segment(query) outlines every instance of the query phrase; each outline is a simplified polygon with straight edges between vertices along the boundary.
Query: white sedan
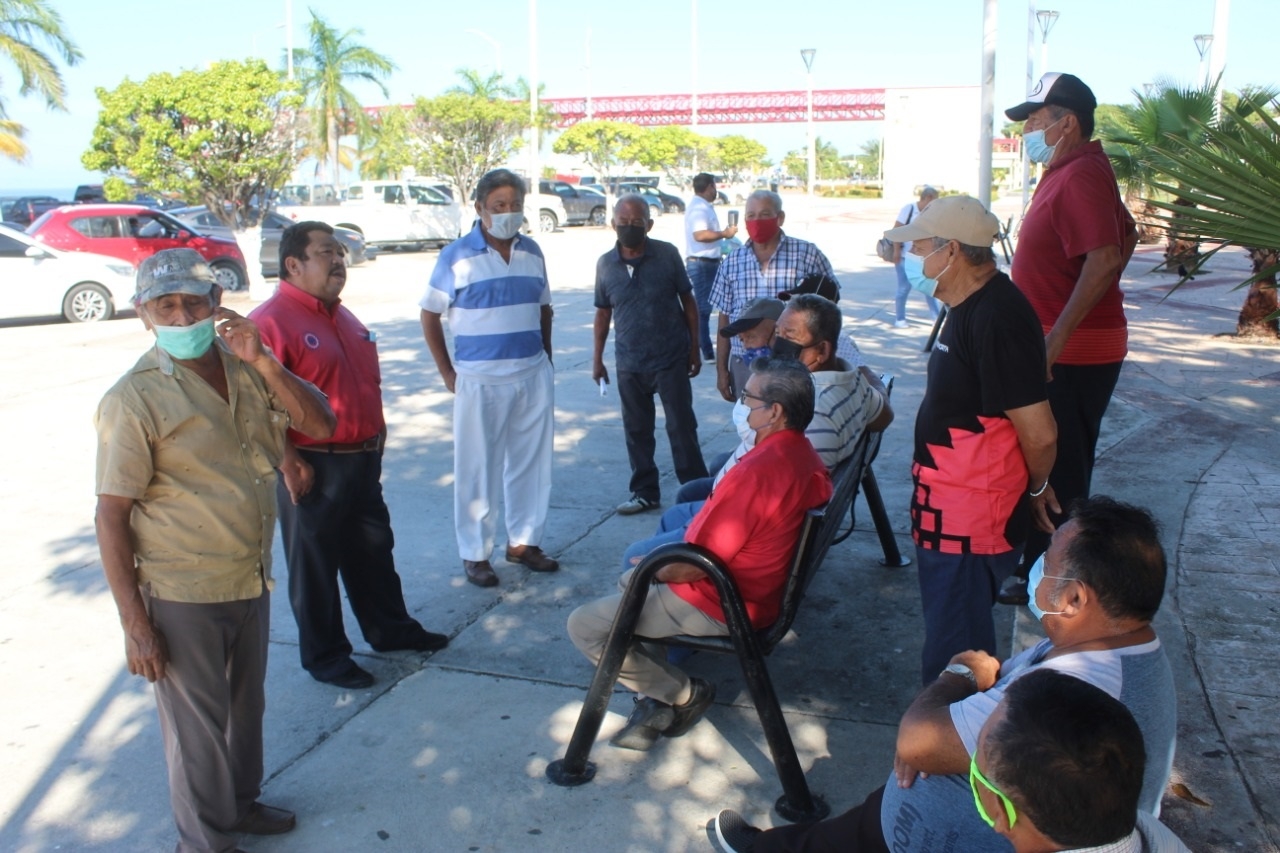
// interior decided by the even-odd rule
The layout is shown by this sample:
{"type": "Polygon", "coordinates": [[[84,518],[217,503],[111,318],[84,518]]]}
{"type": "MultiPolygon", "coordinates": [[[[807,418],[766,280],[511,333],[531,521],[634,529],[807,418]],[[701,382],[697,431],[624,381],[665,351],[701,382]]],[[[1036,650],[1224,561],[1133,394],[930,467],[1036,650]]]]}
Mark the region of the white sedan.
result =
{"type": "Polygon", "coordinates": [[[30,318],[61,315],[71,322],[91,322],[109,319],[117,310],[129,307],[135,288],[135,271],[131,265],[119,259],[94,253],[66,252],[47,246],[22,232],[0,227],[0,319],[30,318]]]}

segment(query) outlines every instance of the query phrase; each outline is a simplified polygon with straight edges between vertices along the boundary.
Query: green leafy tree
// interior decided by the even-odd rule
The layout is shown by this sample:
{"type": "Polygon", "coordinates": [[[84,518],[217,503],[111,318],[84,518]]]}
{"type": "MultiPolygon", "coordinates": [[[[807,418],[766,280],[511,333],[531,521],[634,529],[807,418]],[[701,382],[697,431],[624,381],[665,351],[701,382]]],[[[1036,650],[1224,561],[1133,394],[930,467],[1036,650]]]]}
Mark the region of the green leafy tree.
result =
{"type": "Polygon", "coordinates": [[[508,161],[521,145],[520,135],[528,126],[528,109],[517,103],[454,92],[429,99],[419,98],[412,109],[411,122],[420,153],[415,161],[419,171],[449,178],[459,190],[464,204],[470,197],[479,178],[486,172],[508,161]]]}
{"type": "MultiPolygon", "coordinates": [[[[1252,275],[1237,286],[1249,289],[1237,321],[1238,334],[1276,336],[1280,331],[1280,313],[1277,309],[1276,277],[1280,270],[1280,210],[1274,201],[1280,197],[1280,124],[1274,116],[1275,101],[1271,100],[1268,109],[1254,111],[1248,116],[1225,112],[1221,126],[1199,125],[1200,136],[1194,140],[1171,134],[1155,142],[1154,153],[1164,158],[1169,179],[1155,178],[1150,184],[1155,193],[1146,200],[1161,211],[1159,218],[1177,233],[1216,244],[1187,271],[1188,277],[1222,249],[1237,245],[1246,249],[1252,264],[1252,275]],[[1177,203],[1181,198],[1191,205],[1177,203]]],[[[1258,101],[1259,93],[1247,93],[1241,100],[1258,101]]]]}
{"type": "Polygon", "coordinates": [[[306,102],[312,110],[313,120],[312,136],[316,149],[326,152],[325,161],[329,165],[331,181],[338,182],[340,161],[339,140],[346,133],[363,131],[367,122],[358,98],[348,87],[349,82],[363,81],[376,85],[385,99],[389,93],[383,81],[397,67],[389,58],[354,40],[364,32],[356,27],[340,33],[312,10],[309,48],[294,49],[294,63],[306,102]]]}
{"type": "Polygon", "coordinates": [[[642,136],[642,129],[624,122],[600,120],[580,121],[563,132],[553,144],[553,152],[574,155],[582,158],[592,170],[597,180],[606,185],[610,184],[615,168],[623,162],[623,153],[642,136]]]}
{"type": "Polygon", "coordinates": [[[138,83],[127,79],[113,90],[95,89],[101,108],[90,146],[81,159],[86,169],[108,173],[107,191],[114,196],[141,191],[153,194],[178,195],[190,203],[203,203],[232,228],[254,227],[253,206],[286,182],[300,155],[297,129],[292,123],[302,102],[296,92],[261,60],[215,63],[207,69],[155,74],[138,83]]]}
{"type": "Polygon", "coordinates": [[[706,164],[710,171],[726,176],[731,183],[743,182],[764,169],[767,150],[765,146],[757,141],[741,135],[727,135],[712,140],[706,164]]]}
{"type": "Polygon", "coordinates": [[[512,87],[505,82],[500,72],[494,72],[485,76],[475,69],[461,68],[455,71],[461,82],[447,89],[446,93],[460,94],[491,99],[514,99],[516,94],[512,87]]]}
{"type": "MultiPolygon", "coordinates": [[[[44,0],[0,0],[0,58],[17,69],[19,81],[18,94],[24,96],[34,93],[43,98],[50,108],[65,110],[66,89],[55,56],[68,65],[74,65],[84,56],[66,33],[61,16],[44,0]]],[[[3,91],[5,79],[0,74],[0,154],[18,162],[25,160],[29,150],[24,142],[25,128],[21,123],[8,118],[3,91]]]]}
{"type": "Polygon", "coordinates": [[[689,183],[699,164],[705,162],[712,147],[712,140],[683,127],[675,126],[664,126],[643,129],[635,141],[620,154],[622,158],[634,161],[650,171],[663,171],[676,186],[684,186],[689,183]]]}
{"type": "Polygon", "coordinates": [[[371,119],[360,135],[361,151],[361,175],[371,179],[382,179],[398,177],[406,167],[415,167],[422,158],[425,148],[424,144],[415,132],[410,111],[396,106],[389,106],[371,119]]]}
{"type": "Polygon", "coordinates": [[[867,178],[879,179],[882,166],[882,146],[880,138],[865,141],[860,147],[860,153],[855,156],[855,162],[861,166],[861,174],[867,178]]]}
{"type": "MultiPolygon", "coordinates": [[[[853,173],[849,164],[843,161],[835,145],[824,141],[820,137],[815,139],[815,157],[818,179],[836,181],[850,179],[853,173]]],[[[788,175],[799,177],[807,183],[808,179],[808,170],[807,151],[791,151],[784,157],[783,166],[788,175]]]]}

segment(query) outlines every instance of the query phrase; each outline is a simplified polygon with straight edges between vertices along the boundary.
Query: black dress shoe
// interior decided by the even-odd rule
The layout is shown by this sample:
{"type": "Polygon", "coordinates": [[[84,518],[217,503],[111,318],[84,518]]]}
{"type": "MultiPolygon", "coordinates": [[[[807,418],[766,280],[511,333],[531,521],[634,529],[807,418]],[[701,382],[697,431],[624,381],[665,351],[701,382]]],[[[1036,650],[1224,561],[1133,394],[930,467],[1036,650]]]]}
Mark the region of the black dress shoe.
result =
{"type": "Polygon", "coordinates": [[[380,652],[403,651],[434,652],[446,648],[450,640],[447,635],[422,630],[407,641],[398,644],[383,646],[374,646],[375,650],[380,652]]]}
{"type": "Polygon", "coordinates": [[[318,681],[336,686],[344,689],[355,690],[364,689],[373,685],[375,680],[373,675],[359,666],[353,661],[349,661],[348,666],[331,676],[323,677],[313,674],[314,678],[318,681]]]}
{"type": "Polygon", "coordinates": [[[559,563],[545,554],[538,546],[527,545],[513,547],[508,546],[506,553],[507,562],[521,564],[536,572],[556,572],[559,568],[559,563]]]}
{"type": "Polygon", "coordinates": [[[273,807],[255,801],[250,807],[248,812],[233,828],[233,832],[256,835],[274,835],[286,833],[295,828],[297,820],[293,812],[273,807]]]}
{"type": "Polygon", "coordinates": [[[640,751],[647,751],[674,721],[674,712],[672,706],[649,697],[636,696],[633,710],[624,727],[610,739],[610,743],[616,747],[640,751]]]}
{"type": "Polygon", "coordinates": [[[489,587],[495,586],[499,583],[499,579],[488,560],[476,561],[471,561],[463,559],[464,569],[468,581],[476,586],[489,587]]]}
{"type": "Polygon", "coordinates": [[[716,694],[716,686],[700,678],[691,678],[691,697],[685,704],[673,706],[674,718],[670,726],[661,732],[668,737],[677,737],[682,735],[695,725],[712,703],[716,694]]]}
{"type": "Polygon", "coordinates": [[[1007,578],[997,596],[998,603],[1006,605],[1025,605],[1029,603],[1028,586],[1028,580],[1015,575],[1007,578]]]}

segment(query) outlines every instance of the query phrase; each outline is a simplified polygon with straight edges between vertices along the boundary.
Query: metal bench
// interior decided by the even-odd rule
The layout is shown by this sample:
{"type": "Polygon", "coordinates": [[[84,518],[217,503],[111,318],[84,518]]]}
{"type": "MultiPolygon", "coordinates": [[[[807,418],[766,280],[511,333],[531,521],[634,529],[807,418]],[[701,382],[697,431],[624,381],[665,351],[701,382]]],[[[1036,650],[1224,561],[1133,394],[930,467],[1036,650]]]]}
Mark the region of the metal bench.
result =
{"type": "Polygon", "coordinates": [[[878,447],[879,433],[865,433],[851,454],[833,473],[833,495],[825,506],[807,513],[785,583],[779,618],[775,624],[758,632],[752,628],[736,585],[719,558],[703,548],[682,543],[665,545],[651,552],[637,567],[623,597],[564,758],[552,762],[545,771],[552,782],[564,786],[582,785],[594,778],[596,766],[587,759],[600,730],[625,655],[632,642],[643,641],[712,652],[736,654],[763,729],[784,792],[774,805],[779,815],[792,822],[820,820],[830,812],[825,800],[810,792],[764,660],[791,627],[805,592],[839,533],[840,522],[853,503],[860,483],[875,482],[869,467],[873,442],[878,447]],[[703,571],[715,585],[725,616],[728,637],[636,637],[634,629],[654,576],[662,567],[674,562],[690,563],[703,571]]]}

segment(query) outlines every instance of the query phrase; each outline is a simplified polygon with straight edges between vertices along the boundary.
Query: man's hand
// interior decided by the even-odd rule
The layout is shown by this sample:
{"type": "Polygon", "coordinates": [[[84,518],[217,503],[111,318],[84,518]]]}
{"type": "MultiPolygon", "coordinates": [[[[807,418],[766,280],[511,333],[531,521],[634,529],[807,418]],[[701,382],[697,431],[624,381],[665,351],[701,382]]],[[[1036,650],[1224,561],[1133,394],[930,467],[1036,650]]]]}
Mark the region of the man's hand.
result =
{"type": "Polygon", "coordinates": [[[1030,498],[1030,509],[1033,521],[1036,527],[1043,532],[1051,534],[1056,530],[1049,513],[1061,515],[1062,510],[1052,486],[1046,484],[1044,491],[1040,495],[1030,498]]]}
{"type": "Polygon", "coordinates": [[[597,385],[603,379],[606,384],[610,383],[608,372],[606,367],[602,361],[597,360],[593,363],[592,374],[592,379],[597,385]]]}
{"type": "Polygon", "coordinates": [[[730,403],[735,402],[735,398],[731,390],[730,381],[730,375],[727,369],[721,369],[718,365],[717,374],[717,388],[723,399],[730,403]]]}
{"type": "Polygon", "coordinates": [[[314,467],[296,453],[287,454],[282,461],[279,469],[293,504],[297,505],[312,489],[315,480],[314,467]]]}
{"type": "Polygon", "coordinates": [[[903,244],[899,243],[894,243],[893,263],[896,265],[902,263],[903,249],[903,244]]]}
{"type": "Polygon", "coordinates": [[[910,788],[917,778],[923,779],[928,777],[928,773],[922,772],[917,770],[904,760],[895,751],[894,764],[894,771],[898,784],[900,788],[910,788]]]}
{"type": "Polygon", "coordinates": [[[455,369],[449,367],[441,370],[441,375],[447,390],[451,393],[455,393],[455,387],[457,374],[455,369]]]}
{"type": "Polygon", "coordinates": [[[691,378],[696,377],[700,373],[702,365],[701,355],[699,346],[696,344],[691,347],[688,363],[688,376],[691,378]]]}
{"type": "Polygon", "coordinates": [[[721,237],[724,239],[729,239],[734,237],[738,231],[738,227],[735,225],[730,225],[721,232],[721,237]]]}
{"type": "Polygon", "coordinates": [[[999,677],[1000,661],[985,651],[975,650],[970,650],[954,655],[949,663],[967,666],[975,675],[978,692],[984,692],[992,687],[999,677]]]}
{"type": "Polygon", "coordinates": [[[260,359],[268,356],[268,352],[262,343],[259,329],[254,322],[224,307],[220,306],[213,311],[217,324],[217,331],[233,354],[250,365],[254,364],[260,359]]]}
{"type": "Polygon", "coordinates": [[[166,642],[162,634],[146,619],[138,619],[125,627],[125,639],[127,664],[130,674],[143,676],[153,683],[165,677],[165,671],[169,659],[166,642]]]}

